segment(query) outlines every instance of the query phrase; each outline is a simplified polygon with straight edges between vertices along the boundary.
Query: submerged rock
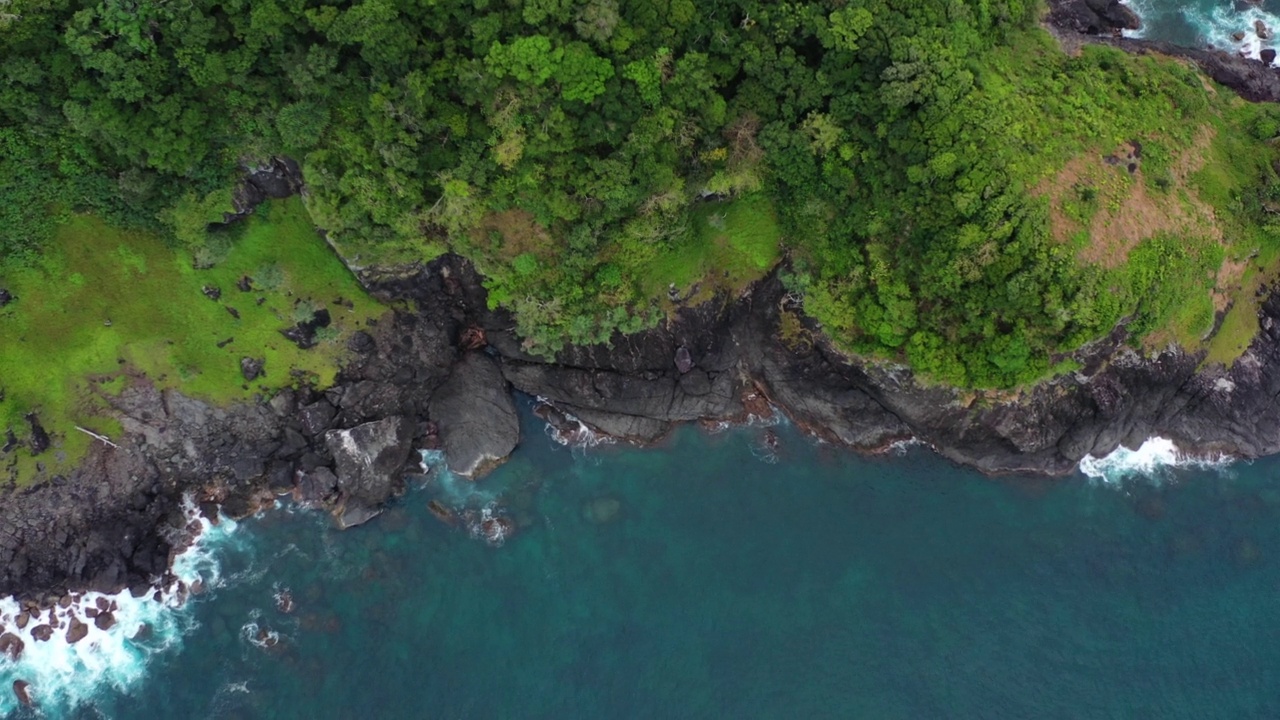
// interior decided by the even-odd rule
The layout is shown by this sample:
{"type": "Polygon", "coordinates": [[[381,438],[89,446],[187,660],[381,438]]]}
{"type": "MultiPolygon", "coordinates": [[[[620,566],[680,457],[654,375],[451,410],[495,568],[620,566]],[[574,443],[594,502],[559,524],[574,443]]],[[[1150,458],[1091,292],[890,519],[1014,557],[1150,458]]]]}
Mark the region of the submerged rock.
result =
{"type": "Polygon", "coordinates": [[[603,524],[615,519],[621,508],[621,501],[612,497],[602,497],[589,500],[584,503],[582,509],[583,518],[594,524],[603,524]]]}
{"type": "Polygon", "coordinates": [[[473,352],[465,355],[453,368],[448,378],[431,399],[429,412],[432,419],[439,424],[441,443],[449,469],[462,477],[474,477],[487,471],[510,455],[519,441],[519,424],[514,402],[505,380],[496,363],[484,354],[473,352]]]}

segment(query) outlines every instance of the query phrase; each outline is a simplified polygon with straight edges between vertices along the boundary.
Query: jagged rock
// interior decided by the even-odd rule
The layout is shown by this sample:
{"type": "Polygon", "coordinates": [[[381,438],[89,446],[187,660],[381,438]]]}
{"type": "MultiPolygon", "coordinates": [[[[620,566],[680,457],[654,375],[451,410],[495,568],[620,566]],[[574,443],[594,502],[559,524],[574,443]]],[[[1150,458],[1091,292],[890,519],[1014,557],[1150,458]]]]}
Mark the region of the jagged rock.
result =
{"type": "Polygon", "coordinates": [[[264,370],[265,360],[247,357],[243,357],[240,362],[240,367],[242,375],[245,381],[252,382],[264,374],[264,370]]]}
{"type": "Polygon", "coordinates": [[[370,334],[362,330],[353,333],[347,341],[347,349],[351,352],[361,355],[371,353],[376,350],[376,342],[370,334]]]}
{"type": "Polygon", "coordinates": [[[481,353],[472,352],[465,355],[453,368],[448,378],[431,398],[429,409],[430,417],[439,424],[441,443],[450,471],[465,477],[475,477],[505,459],[515,448],[519,439],[519,423],[515,405],[502,372],[492,359],[481,353]]]}
{"type": "Polygon", "coordinates": [[[202,293],[208,298],[215,301],[219,300],[222,294],[221,289],[216,286],[208,285],[204,285],[202,288],[202,293]]]}
{"type": "MultiPolygon", "coordinates": [[[[402,415],[373,422],[369,422],[347,430],[335,430],[325,433],[325,442],[335,461],[338,487],[345,499],[345,510],[350,513],[361,507],[373,510],[404,490],[403,470],[411,452],[414,424],[402,415]]],[[[357,511],[350,519],[356,524],[368,519],[359,520],[361,514],[357,511]]]]}
{"type": "Polygon", "coordinates": [[[296,501],[313,504],[320,503],[337,489],[338,479],[331,469],[326,466],[320,466],[309,472],[301,473],[294,495],[296,501]]]}
{"type": "Polygon", "coordinates": [[[692,369],[694,365],[689,349],[682,345],[676,351],[674,361],[676,367],[679,373],[683,374],[687,373],[692,369]]]}
{"type": "Polygon", "coordinates": [[[249,292],[253,290],[252,279],[247,275],[240,278],[237,283],[237,287],[240,292],[249,292]]]}
{"type": "Polygon", "coordinates": [[[313,437],[319,435],[331,427],[334,418],[337,410],[326,400],[320,400],[302,408],[299,417],[302,430],[307,436],[313,437]]]}
{"type": "Polygon", "coordinates": [[[1123,30],[1133,30],[1141,27],[1141,19],[1131,8],[1117,0],[1058,0],[1050,4],[1049,22],[1054,26],[1089,35],[1109,35],[1118,33],[1123,30]]]}
{"type": "Polygon", "coordinates": [[[382,508],[370,508],[363,505],[353,505],[345,507],[341,513],[336,517],[337,523],[340,529],[347,529],[364,524],[381,514],[382,508]]]}
{"type": "Polygon", "coordinates": [[[30,427],[31,434],[30,441],[31,451],[33,455],[39,455],[46,451],[51,445],[51,441],[50,437],[40,422],[35,413],[29,413],[25,417],[30,427]]]}
{"type": "Polygon", "coordinates": [[[15,299],[13,295],[6,289],[0,288],[0,308],[5,307],[15,299]]]}

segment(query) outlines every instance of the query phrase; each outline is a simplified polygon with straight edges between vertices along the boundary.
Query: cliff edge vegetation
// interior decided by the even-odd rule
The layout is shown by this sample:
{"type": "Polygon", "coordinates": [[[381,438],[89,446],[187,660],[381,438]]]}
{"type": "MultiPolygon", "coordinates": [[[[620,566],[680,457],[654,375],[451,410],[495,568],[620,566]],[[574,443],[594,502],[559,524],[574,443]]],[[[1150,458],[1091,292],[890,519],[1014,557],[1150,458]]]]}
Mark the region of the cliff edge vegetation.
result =
{"type": "MultiPolygon", "coordinates": [[[[485,275],[490,302],[511,310],[527,351],[542,355],[654,326],[675,307],[739,292],[788,256],[791,293],[839,349],[909,366],[923,377],[964,387],[1014,387],[1071,368],[1069,353],[1126,321],[1135,341],[1153,349],[1174,342],[1229,364],[1252,334],[1255,290],[1280,258],[1280,189],[1273,166],[1280,108],[1244,102],[1181,61],[1091,46],[1069,55],[1037,24],[1044,8],[1021,0],[864,0],[827,2],[535,0],[418,3],[395,0],[154,3],[142,0],[6,0],[0,12],[0,281],[17,289],[39,267],[57,276],[66,253],[90,253],[81,262],[130,273],[119,233],[152,233],[150,242],[215,272],[240,273],[221,221],[240,210],[234,192],[246,168],[285,155],[301,163],[306,211],[352,269],[386,268],[457,251],[485,275]]],[[[146,374],[180,375],[181,361],[146,374]]],[[[86,376],[102,370],[70,364],[66,372],[86,376]]],[[[52,344],[48,352],[67,354],[76,343],[52,344]]],[[[3,419],[19,415],[9,398],[3,419]]],[[[209,384],[240,387],[230,376],[209,384]]]]}

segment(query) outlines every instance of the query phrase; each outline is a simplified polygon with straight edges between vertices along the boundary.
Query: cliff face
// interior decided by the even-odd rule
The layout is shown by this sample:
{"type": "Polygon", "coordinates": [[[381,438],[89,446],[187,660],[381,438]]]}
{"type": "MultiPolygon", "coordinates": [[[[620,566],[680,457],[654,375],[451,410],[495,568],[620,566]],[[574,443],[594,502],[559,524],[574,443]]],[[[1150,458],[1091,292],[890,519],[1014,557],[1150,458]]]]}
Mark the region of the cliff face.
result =
{"type": "Polygon", "coordinates": [[[1280,451],[1280,297],[1264,302],[1259,332],[1248,352],[1228,370],[1197,370],[1197,359],[1174,350],[1146,359],[1121,345],[1122,331],[1080,355],[1084,370],[1013,396],[980,395],[918,384],[908,370],[850,362],[828,348],[816,329],[804,327],[781,283],[771,277],[740,298],[684,311],[664,327],[597,346],[570,348],[553,362],[523,354],[506,315],[487,310],[478,276],[459,258],[445,258],[407,278],[373,284],[374,293],[413,304],[350,342],[355,356],[332,389],[285,391],[256,403],[223,409],[143,385],[128,388],[116,402],[126,430],[118,449],[101,444],[71,478],[0,496],[0,592],[38,597],[72,588],[114,589],[143,586],[166,573],[171,554],[182,543],[180,502],[185,494],[240,516],[282,493],[331,512],[344,527],[367,521],[404,489],[404,474],[414,469],[411,449],[443,445],[458,472],[480,471],[511,451],[517,429],[511,389],[538,396],[600,432],[643,443],[658,438],[677,423],[698,420],[741,420],[769,399],[805,428],[825,438],[868,452],[909,437],[919,438],[950,459],[988,472],[1067,473],[1086,454],[1100,455],[1158,434],[1170,437],[1186,450],[1256,456],[1280,451]]]}

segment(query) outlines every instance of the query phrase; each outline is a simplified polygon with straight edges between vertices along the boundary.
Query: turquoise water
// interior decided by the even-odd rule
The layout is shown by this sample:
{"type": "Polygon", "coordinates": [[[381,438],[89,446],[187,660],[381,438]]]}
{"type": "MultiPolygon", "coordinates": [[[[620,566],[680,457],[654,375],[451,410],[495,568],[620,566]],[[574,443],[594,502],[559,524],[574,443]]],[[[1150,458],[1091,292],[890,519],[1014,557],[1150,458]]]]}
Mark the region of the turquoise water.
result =
{"type": "Polygon", "coordinates": [[[143,680],[96,687],[92,703],[71,714],[88,718],[983,718],[1233,718],[1280,717],[1280,465],[1272,461],[1215,469],[1164,469],[1159,479],[985,479],[916,448],[896,456],[861,458],[779,427],[777,457],[765,449],[762,427],[714,433],[684,427],[660,449],[560,447],[525,413],[526,440],[513,459],[479,485],[502,500],[520,529],[498,548],[440,522],[426,507],[432,497],[465,495],[461,481],[445,493],[437,479],[369,526],[336,533],[315,513],[281,511],[243,522],[216,547],[223,584],[185,607],[192,626],[183,640],[150,656],[143,680]],[[291,615],[277,610],[275,595],[287,587],[296,605],[291,615]],[[267,630],[280,634],[274,648],[253,642],[267,630]]]}
{"type": "Polygon", "coordinates": [[[1143,28],[1129,35],[1156,40],[1163,40],[1190,47],[1203,47],[1207,45],[1257,58],[1262,48],[1280,49],[1280,38],[1261,39],[1255,31],[1255,21],[1261,20],[1271,30],[1280,37],[1280,0],[1262,0],[1256,3],[1243,0],[1128,0],[1127,4],[1139,14],[1143,21],[1143,28]],[[1243,39],[1237,40],[1232,36],[1240,32],[1244,33],[1243,39]]]}

